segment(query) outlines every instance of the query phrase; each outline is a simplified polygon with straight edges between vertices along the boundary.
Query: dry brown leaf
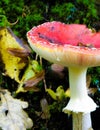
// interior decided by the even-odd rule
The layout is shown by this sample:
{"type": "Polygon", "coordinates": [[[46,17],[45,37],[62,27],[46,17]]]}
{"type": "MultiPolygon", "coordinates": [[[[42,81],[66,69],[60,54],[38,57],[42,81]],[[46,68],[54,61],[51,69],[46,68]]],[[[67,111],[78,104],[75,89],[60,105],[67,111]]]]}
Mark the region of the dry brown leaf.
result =
{"type": "Polygon", "coordinates": [[[36,115],[41,117],[43,119],[49,119],[50,117],[49,106],[47,101],[46,98],[44,98],[40,100],[41,110],[42,108],[41,112],[35,111],[36,115]]]}

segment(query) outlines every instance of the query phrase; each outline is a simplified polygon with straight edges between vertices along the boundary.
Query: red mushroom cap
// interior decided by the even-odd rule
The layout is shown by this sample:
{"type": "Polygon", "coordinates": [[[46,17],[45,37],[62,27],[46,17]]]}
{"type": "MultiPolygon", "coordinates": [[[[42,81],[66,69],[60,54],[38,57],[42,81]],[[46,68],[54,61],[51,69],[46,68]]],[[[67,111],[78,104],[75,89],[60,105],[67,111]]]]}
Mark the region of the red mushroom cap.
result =
{"type": "Polygon", "coordinates": [[[100,32],[96,33],[97,32],[92,32],[92,30],[87,28],[85,25],[77,24],[66,24],[59,22],[54,21],[52,22],[47,22],[43,24],[36,27],[34,27],[27,33],[27,37],[30,45],[35,52],[36,52],[44,58],[52,62],[65,66],[88,66],[86,67],[99,66],[100,64],[100,32]]]}

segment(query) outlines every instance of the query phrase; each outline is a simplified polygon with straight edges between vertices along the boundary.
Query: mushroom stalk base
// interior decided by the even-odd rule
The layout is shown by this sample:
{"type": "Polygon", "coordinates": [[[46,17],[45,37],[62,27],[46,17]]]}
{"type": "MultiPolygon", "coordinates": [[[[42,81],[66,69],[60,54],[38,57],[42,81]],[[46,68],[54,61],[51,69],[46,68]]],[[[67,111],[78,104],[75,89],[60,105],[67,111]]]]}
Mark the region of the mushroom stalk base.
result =
{"type": "Polygon", "coordinates": [[[79,113],[77,112],[89,113],[90,113],[90,112],[95,110],[97,106],[93,100],[88,96],[86,84],[86,76],[87,68],[85,67],[69,67],[69,75],[70,91],[71,95],[70,100],[66,107],[62,110],[66,113],[71,112],[71,111],[74,112],[79,113]]]}
{"type": "Polygon", "coordinates": [[[77,113],[73,112],[72,114],[73,118],[73,130],[93,130],[92,127],[91,120],[90,113],[85,113],[87,114],[81,113],[77,113]]]}
{"type": "Polygon", "coordinates": [[[91,119],[90,115],[91,111],[94,111],[95,110],[97,106],[93,100],[88,96],[86,84],[86,77],[87,67],[83,67],[79,66],[77,67],[69,67],[69,75],[70,91],[71,95],[70,100],[66,107],[63,110],[63,112],[68,113],[72,113],[73,119],[73,130],[93,130],[91,126],[91,119]]]}

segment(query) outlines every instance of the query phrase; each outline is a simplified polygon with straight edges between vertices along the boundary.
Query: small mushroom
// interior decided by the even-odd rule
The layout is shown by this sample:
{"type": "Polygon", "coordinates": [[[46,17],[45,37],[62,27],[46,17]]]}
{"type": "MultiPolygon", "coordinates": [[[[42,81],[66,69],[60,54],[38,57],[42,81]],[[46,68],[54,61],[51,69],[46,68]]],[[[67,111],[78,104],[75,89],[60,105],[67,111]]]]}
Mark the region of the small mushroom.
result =
{"type": "MultiPolygon", "coordinates": [[[[68,67],[69,73],[69,79],[71,96],[70,100],[66,107],[62,110],[66,113],[70,112],[74,113],[73,116],[76,113],[82,113],[82,117],[84,112],[85,113],[90,113],[90,112],[95,110],[97,106],[93,100],[88,96],[86,85],[86,75],[88,67],[100,66],[100,33],[93,32],[92,30],[87,28],[85,25],[77,24],[66,24],[59,22],[54,21],[52,22],[47,22],[43,24],[36,27],[33,27],[27,34],[28,41],[33,50],[47,60],[52,62],[63,66],[68,67]]],[[[81,128],[78,130],[88,130],[90,126],[89,125],[88,129],[81,129],[81,128]]],[[[77,128],[73,130],[77,130],[79,128],[77,128]]]]}

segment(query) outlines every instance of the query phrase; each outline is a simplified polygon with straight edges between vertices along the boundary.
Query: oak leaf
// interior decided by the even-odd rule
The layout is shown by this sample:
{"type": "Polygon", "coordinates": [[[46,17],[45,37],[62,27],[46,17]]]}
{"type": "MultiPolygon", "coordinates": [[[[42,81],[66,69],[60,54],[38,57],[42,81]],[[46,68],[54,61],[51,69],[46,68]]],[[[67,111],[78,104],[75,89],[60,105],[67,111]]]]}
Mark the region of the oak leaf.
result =
{"type": "Polygon", "coordinates": [[[9,90],[4,90],[2,91],[1,89],[0,95],[1,99],[0,104],[0,126],[2,129],[3,130],[25,130],[30,128],[34,125],[33,124],[32,120],[28,117],[27,113],[22,109],[24,109],[28,107],[28,103],[24,101],[18,100],[20,99],[15,99],[11,96],[10,92],[7,91],[9,90]]]}

